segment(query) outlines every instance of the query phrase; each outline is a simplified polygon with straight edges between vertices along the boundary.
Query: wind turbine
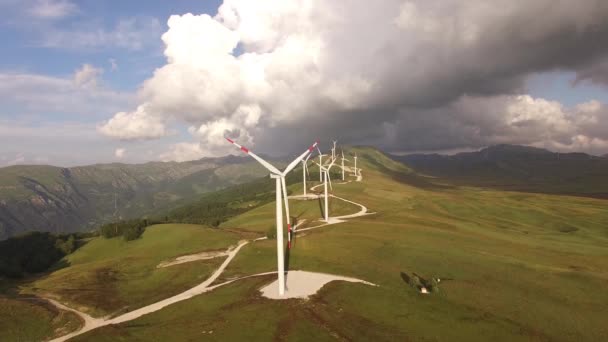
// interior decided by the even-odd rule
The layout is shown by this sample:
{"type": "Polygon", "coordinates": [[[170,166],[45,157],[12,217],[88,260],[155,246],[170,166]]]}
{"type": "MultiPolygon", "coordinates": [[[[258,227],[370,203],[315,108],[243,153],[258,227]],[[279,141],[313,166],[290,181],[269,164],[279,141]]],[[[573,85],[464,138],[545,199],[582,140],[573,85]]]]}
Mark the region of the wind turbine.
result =
{"type": "Polygon", "coordinates": [[[353,158],[354,158],[354,175],[357,176],[357,156],[356,151],[353,158]]]}
{"type": "Polygon", "coordinates": [[[329,174],[330,170],[333,165],[336,159],[332,159],[331,163],[327,166],[326,167],[320,164],[318,164],[319,168],[322,169],[324,176],[325,174],[324,181],[324,208],[325,206],[324,215],[325,221],[328,222],[329,220],[328,209],[329,211],[328,204],[328,182],[332,190],[334,189],[333,188],[331,184],[331,179],[329,174]]]}
{"type": "MultiPolygon", "coordinates": [[[[271,172],[270,178],[275,179],[276,189],[275,187],[276,196],[275,200],[276,204],[276,218],[277,240],[277,261],[278,269],[279,295],[283,296],[285,288],[283,244],[283,216],[281,200],[283,194],[284,195],[285,203],[287,205],[287,196],[285,184],[285,177],[307,154],[311,153],[318,143],[316,142],[297,158],[288,165],[283,172],[280,171],[275,167],[261,158],[245,147],[238,144],[234,141],[226,137],[228,141],[239,148],[245,153],[252,157],[271,172]]],[[[291,228],[289,221],[288,207],[286,206],[287,215],[288,215],[288,227],[289,233],[288,238],[290,242],[291,228]]]]}
{"type": "Polygon", "coordinates": [[[351,162],[347,159],[345,159],[344,154],[342,149],[341,153],[342,157],[341,159],[342,175],[342,181],[346,180],[345,179],[345,170],[344,161],[348,161],[351,162]]]}
{"type": "Polygon", "coordinates": [[[332,153],[332,159],[335,159],[336,158],[335,155],[336,146],[337,140],[334,140],[333,143],[333,148],[331,149],[332,153]]]}
{"type": "Polygon", "coordinates": [[[302,161],[303,175],[303,196],[306,197],[307,195],[307,187],[306,178],[307,174],[309,175],[308,165],[307,162],[310,157],[311,157],[312,153],[311,153],[302,161]]]}
{"type": "MultiPolygon", "coordinates": [[[[317,146],[317,149],[319,153],[319,163],[316,164],[321,165],[323,164],[322,157],[323,156],[327,155],[326,154],[322,154],[319,148],[317,146]]],[[[319,175],[320,179],[319,182],[323,182],[322,171],[320,167],[319,170],[319,175]]]]}

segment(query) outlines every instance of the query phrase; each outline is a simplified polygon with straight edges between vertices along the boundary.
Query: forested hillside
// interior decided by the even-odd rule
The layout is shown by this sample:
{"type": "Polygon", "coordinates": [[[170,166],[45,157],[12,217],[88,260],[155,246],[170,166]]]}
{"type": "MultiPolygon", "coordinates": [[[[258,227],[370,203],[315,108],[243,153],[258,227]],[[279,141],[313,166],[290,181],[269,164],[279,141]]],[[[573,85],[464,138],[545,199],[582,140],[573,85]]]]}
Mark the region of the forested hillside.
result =
{"type": "Polygon", "coordinates": [[[133,165],[115,163],[66,168],[47,166],[13,166],[0,169],[0,240],[28,231],[73,232],[89,230],[103,223],[122,219],[137,218],[188,202],[205,193],[218,190],[236,184],[240,184],[264,176],[267,172],[250,158],[229,156],[220,158],[208,158],[187,162],[155,162],[133,165]]]}

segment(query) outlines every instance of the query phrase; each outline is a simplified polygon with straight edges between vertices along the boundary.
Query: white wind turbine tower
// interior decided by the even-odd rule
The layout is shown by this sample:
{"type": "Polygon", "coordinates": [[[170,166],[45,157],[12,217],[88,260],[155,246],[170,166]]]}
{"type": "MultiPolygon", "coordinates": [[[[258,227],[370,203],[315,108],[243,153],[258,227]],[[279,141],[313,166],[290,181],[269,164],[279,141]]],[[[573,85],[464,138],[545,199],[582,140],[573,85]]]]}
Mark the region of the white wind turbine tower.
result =
{"type": "Polygon", "coordinates": [[[353,158],[354,158],[354,175],[357,176],[357,158],[356,151],[353,158]]]}
{"type": "Polygon", "coordinates": [[[344,162],[346,161],[350,162],[349,160],[344,157],[344,154],[342,149],[341,153],[342,157],[341,159],[342,175],[342,181],[346,180],[345,179],[345,169],[344,162]]]}
{"type": "MultiPolygon", "coordinates": [[[[323,164],[322,157],[325,156],[326,156],[326,154],[322,154],[319,148],[317,146],[317,149],[319,153],[319,163],[316,164],[321,165],[323,164]]],[[[321,167],[320,169],[319,167],[319,182],[323,182],[322,171],[321,167]]]]}
{"type": "Polygon", "coordinates": [[[324,181],[324,218],[327,223],[329,220],[329,216],[328,211],[329,213],[328,200],[328,183],[332,190],[333,190],[333,188],[331,184],[331,178],[329,174],[330,170],[333,165],[336,159],[332,159],[331,163],[326,167],[325,167],[320,164],[318,164],[320,169],[322,169],[324,176],[325,174],[324,181]]]}
{"type": "Polygon", "coordinates": [[[309,158],[311,157],[312,153],[311,153],[302,161],[303,175],[303,196],[306,197],[307,195],[307,185],[306,180],[307,174],[309,175],[308,165],[307,163],[309,158]]]}
{"type": "Polygon", "coordinates": [[[332,153],[332,160],[336,158],[335,153],[337,140],[334,140],[333,143],[333,148],[331,149],[332,153]]]}
{"type": "MultiPolygon", "coordinates": [[[[281,201],[281,199],[284,195],[285,203],[287,206],[287,196],[285,184],[285,176],[308,154],[317,146],[317,142],[316,142],[297,158],[288,165],[283,172],[279,171],[278,169],[255,154],[246,148],[238,144],[232,140],[226,137],[226,140],[238,147],[245,153],[249,155],[269,170],[271,173],[270,177],[275,179],[276,189],[276,213],[277,245],[277,261],[278,269],[279,295],[284,295],[285,286],[283,242],[283,215],[281,201]]],[[[288,238],[290,242],[291,228],[289,221],[288,207],[286,206],[286,208],[288,219],[288,225],[289,233],[288,238]]]]}

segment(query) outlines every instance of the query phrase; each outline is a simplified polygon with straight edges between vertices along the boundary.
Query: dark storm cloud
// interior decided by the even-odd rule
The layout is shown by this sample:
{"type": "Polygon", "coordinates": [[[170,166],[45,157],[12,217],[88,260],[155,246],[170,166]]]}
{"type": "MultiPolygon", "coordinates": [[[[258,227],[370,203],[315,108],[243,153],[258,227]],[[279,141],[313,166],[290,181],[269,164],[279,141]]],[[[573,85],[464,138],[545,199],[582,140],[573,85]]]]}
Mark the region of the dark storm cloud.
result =
{"type": "MultiPolygon", "coordinates": [[[[254,5],[244,0],[226,0],[215,19],[204,15],[171,17],[169,31],[163,36],[168,62],[142,87],[142,104],[135,111],[118,114],[102,128],[105,134],[120,138],[151,138],[148,132],[124,131],[124,127],[145,127],[142,122],[187,122],[201,144],[196,154],[218,154],[226,152],[218,142],[226,132],[239,131],[243,140],[275,154],[298,150],[313,137],[341,137],[344,143],[370,143],[392,150],[417,150],[479,146],[501,142],[536,144],[549,140],[562,149],[608,144],[595,130],[587,129],[577,117],[580,111],[575,108],[564,108],[560,104],[524,96],[528,75],[551,71],[575,71],[579,78],[603,84],[608,56],[608,1],[591,0],[581,1],[520,0],[504,2],[472,1],[386,1],[372,4],[367,1],[267,1],[254,5]],[[239,44],[244,54],[235,57],[232,50],[239,44]]],[[[597,122],[604,123],[604,106],[600,104],[588,116],[597,122]]]]}

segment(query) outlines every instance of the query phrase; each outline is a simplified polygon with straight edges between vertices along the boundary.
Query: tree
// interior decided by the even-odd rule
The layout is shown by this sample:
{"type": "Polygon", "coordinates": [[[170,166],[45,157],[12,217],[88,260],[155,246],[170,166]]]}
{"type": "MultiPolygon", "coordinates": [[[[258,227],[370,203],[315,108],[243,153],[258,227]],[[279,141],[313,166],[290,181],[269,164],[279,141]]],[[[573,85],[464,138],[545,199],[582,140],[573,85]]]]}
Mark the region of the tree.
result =
{"type": "Polygon", "coordinates": [[[266,233],[266,237],[269,239],[276,239],[276,225],[271,225],[273,226],[269,228],[266,233]]]}

